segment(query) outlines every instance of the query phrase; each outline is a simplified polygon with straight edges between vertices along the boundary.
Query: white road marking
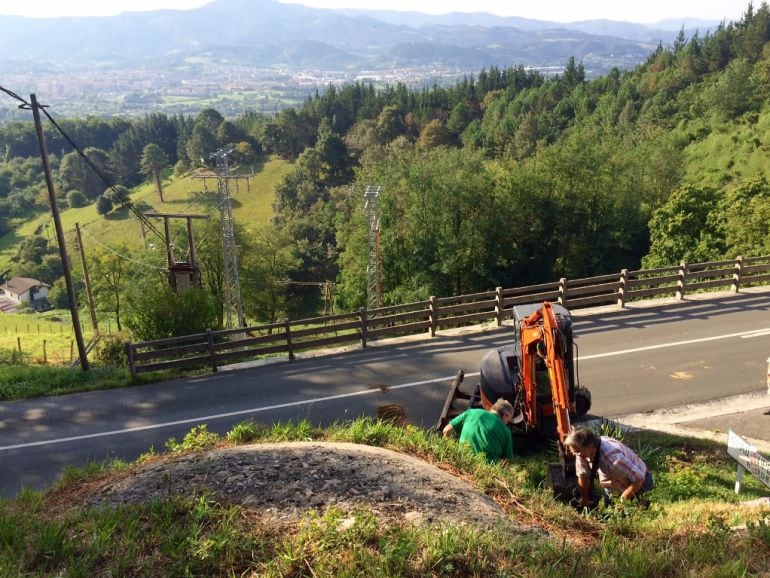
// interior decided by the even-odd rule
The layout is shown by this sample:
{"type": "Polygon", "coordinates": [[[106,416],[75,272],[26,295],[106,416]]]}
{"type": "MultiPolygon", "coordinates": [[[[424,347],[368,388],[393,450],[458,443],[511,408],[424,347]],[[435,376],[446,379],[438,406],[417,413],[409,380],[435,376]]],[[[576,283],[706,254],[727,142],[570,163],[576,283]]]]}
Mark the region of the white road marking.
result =
{"type": "Polygon", "coordinates": [[[591,355],[580,356],[579,360],[581,361],[615,356],[653,350],[693,344],[714,341],[739,337],[744,338],[755,337],[766,334],[770,334],[770,328],[755,331],[735,333],[675,342],[658,344],[654,345],[591,355]]]}
{"type": "MultiPolygon", "coordinates": [[[[91,439],[105,437],[195,423],[196,424],[212,420],[293,407],[377,393],[383,393],[379,387],[331,396],[320,397],[297,401],[258,407],[231,412],[210,415],[169,422],[164,422],[136,427],[54,439],[4,446],[0,446],[0,451],[5,451],[91,439]]],[[[451,376],[391,386],[387,390],[395,390],[442,382],[450,382],[456,376],[451,376]]],[[[475,373],[466,373],[465,377],[472,377],[479,374],[475,373]]]]}
{"type": "Polygon", "coordinates": [[[740,336],[743,339],[749,339],[757,337],[767,336],[770,335],[770,329],[767,329],[763,330],[758,330],[745,335],[740,336]]]}

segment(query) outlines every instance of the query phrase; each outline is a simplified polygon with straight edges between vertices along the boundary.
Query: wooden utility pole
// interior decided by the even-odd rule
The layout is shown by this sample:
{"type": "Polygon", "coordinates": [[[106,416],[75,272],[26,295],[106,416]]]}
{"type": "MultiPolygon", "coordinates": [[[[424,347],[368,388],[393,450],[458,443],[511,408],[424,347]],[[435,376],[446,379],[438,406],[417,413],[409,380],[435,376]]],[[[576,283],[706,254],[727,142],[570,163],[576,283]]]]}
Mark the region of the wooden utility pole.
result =
{"type": "Polygon", "coordinates": [[[55,193],[39,110],[35,93],[30,95],[31,104],[46,182],[60,253],[69,302],[74,332],[76,338],[81,368],[85,371],[90,370],[80,322],[71,271],[70,261],[68,256],[55,193]]]}
{"type": "Polygon", "coordinates": [[[83,271],[83,277],[86,289],[91,319],[95,335],[99,335],[98,321],[97,318],[93,298],[92,291],[85,253],[79,223],[76,223],[76,233],[83,271]]]}

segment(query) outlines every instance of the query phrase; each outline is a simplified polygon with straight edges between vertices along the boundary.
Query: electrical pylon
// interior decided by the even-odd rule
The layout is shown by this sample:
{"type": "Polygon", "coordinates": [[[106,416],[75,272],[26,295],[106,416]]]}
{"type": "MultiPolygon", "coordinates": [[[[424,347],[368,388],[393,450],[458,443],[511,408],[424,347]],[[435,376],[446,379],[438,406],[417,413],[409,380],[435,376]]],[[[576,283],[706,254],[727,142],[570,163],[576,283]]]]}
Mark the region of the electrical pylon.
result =
{"type": "Polygon", "coordinates": [[[246,326],[243,312],[238,269],[237,248],[235,241],[232,213],[232,206],[229,186],[230,174],[229,176],[228,156],[233,151],[220,149],[209,156],[215,160],[217,179],[221,227],[221,236],[223,251],[223,273],[225,292],[225,314],[226,327],[229,329],[246,326]]]}
{"type": "Polygon", "coordinates": [[[364,206],[368,223],[368,251],[367,274],[367,309],[375,309],[381,307],[382,295],[380,245],[380,218],[378,198],[381,190],[380,185],[371,185],[366,187],[364,194],[364,206]]]}

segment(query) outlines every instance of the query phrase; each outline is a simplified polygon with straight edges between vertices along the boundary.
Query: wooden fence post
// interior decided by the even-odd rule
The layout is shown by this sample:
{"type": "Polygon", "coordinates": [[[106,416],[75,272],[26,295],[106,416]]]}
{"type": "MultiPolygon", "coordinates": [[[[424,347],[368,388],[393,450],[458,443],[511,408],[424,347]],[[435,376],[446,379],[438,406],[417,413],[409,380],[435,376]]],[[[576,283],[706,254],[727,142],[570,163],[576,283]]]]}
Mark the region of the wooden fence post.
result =
{"type": "Polygon", "coordinates": [[[618,297],[618,305],[621,309],[625,307],[625,301],[628,281],[629,273],[628,269],[622,269],[619,282],[618,297]]]}
{"type": "Polygon", "coordinates": [[[678,275],[676,297],[679,300],[683,300],[685,295],[687,274],[688,272],[688,266],[687,262],[683,261],[680,264],[678,275]]]}
{"type": "Polygon", "coordinates": [[[47,358],[46,343],[46,339],[43,339],[42,345],[43,351],[43,364],[46,365],[47,365],[47,358]]]}
{"type": "Polygon", "coordinates": [[[210,363],[213,373],[216,373],[218,370],[216,357],[216,353],[214,347],[213,331],[210,328],[206,330],[207,338],[208,350],[210,359],[210,363]]]}
{"type": "Polygon", "coordinates": [[[363,349],[367,348],[367,312],[365,307],[361,307],[359,310],[360,332],[360,337],[363,349]]]}
{"type": "Polygon", "coordinates": [[[435,337],[436,332],[438,328],[438,323],[439,309],[437,301],[435,296],[430,296],[429,301],[429,311],[430,331],[431,337],[435,337]]]}
{"type": "Polygon", "coordinates": [[[738,293],[739,291],[742,272],[743,264],[743,255],[737,257],[735,262],[733,276],[732,285],[731,289],[732,293],[738,293]]]}
{"type": "Polygon", "coordinates": [[[294,361],[295,355],[293,349],[293,345],[291,337],[290,321],[289,318],[284,318],[284,326],[285,330],[288,353],[289,357],[289,361],[294,361]]]}
{"type": "Polygon", "coordinates": [[[19,336],[17,336],[17,343],[20,360],[23,357],[21,341],[21,337],[19,336]]]}
{"type": "Polygon", "coordinates": [[[558,303],[567,308],[567,278],[560,278],[559,284],[558,297],[558,303]]]}
{"type": "Polygon", "coordinates": [[[124,341],[124,345],[126,353],[132,378],[136,378],[137,374],[133,352],[132,344],[130,340],[124,341]]]}
{"type": "Polygon", "coordinates": [[[496,287],[495,294],[495,309],[497,326],[501,326],[503,321],[504,315],[504,302],[503,291],[502,287],[496,287]]]}

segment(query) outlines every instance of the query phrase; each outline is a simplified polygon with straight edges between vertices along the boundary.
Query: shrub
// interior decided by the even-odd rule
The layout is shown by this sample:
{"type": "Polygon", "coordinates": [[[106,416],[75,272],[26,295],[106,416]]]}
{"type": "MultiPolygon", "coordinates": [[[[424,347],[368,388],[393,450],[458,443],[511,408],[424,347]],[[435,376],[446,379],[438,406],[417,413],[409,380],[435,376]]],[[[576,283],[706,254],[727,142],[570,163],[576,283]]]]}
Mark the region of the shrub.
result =
{"type": "Polygon", "coordinates": [[[109,198],[104,195],[102,195],[97,198],[96,205],[96,210],[97,214],[101,215],[105,215],[110,212],[113,208],[113,202],[109,198]]]}
{"type": "Polygon", "coordinates": [[[103,196],[110,200],[114,204],[121,205],[125,204],[126,201],[130,199],[130,194],[128,190],[125,186],[121,185],[115,185],[105,190],[103,196]]]}
{"type": "Polygon", "coordinates": [[[80,191],[76,190],[72,190],[67,193],[66,198],[69,207],[76,208],[84,207],[88,204],[88,200],[86,196],[80,191]]]}
{"type": "Polygon", "coordinates": [[[58,309],[65,309],[69,307],[69,298],[64,277],[62,277],[54,281],[48,293],[47,297],[53,308],[58,309]]]}
{"type": "Polygon", "coordinates": [[[194,288],[176,294],[167,286],[162,286],[150,291],[144,290],[128,295],[126,306],[125,325],[131,332],[135,340],[142,341],[202,333],[208,329],[217,327],[217,303],[213,296],[205,290],[194,288]]]}
{"type": "Polygon", "coordinates": [[[124,339],[117,335],[109,335],[101,338],[95,354],[96,360],[103,365],[107,367],[126,367],[129,363],[125,352],[124,339]]]}
{"type": "Polygon", "coordinates": [[[174,175],[177,177],[181,177],[190,171],[190,164],[184,160],[180,159],[174,166],[174,175]]]}

